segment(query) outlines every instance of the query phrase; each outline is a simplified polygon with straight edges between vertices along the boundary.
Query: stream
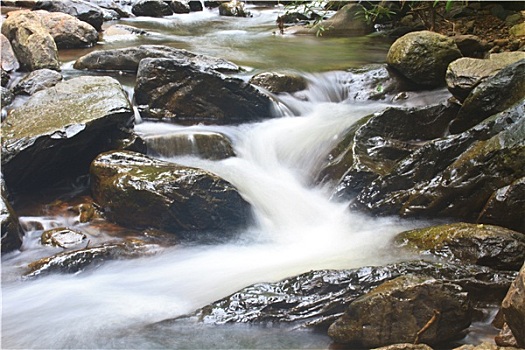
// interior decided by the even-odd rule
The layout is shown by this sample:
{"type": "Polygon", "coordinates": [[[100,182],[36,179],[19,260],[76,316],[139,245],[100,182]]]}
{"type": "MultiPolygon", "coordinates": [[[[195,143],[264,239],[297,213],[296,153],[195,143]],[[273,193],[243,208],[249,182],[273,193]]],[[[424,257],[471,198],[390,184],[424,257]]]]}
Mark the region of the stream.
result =
{"type": "MultiPolygon", "coordinates": [[[[89,224],[82,224],[66,216],[41,215],[35,205],[20,209],[26,233],[21,251],[4,255],[2,263],[2,349],[114,348],[127,349],[223,349],[298,348],[329,349],[332,340],[325,334],[274,326],[239,325],[213,326],[182,322],[170,325],[155,323],[189,313],[253,283],[275,281],[315,269],[342,269],[400,261],[407,257],[391,255],[390,241],[395,234],[427,223],[390,218],[374,218],[349,211],[348,204],[330,200],[330,189],[312,186],[311,179],[321,161],[346,129],[361,117],[390,106],[389,101],[359,103],[348,100],[345,84],[346,69],[384,61],[389,43],[370,37],[334,38],[276,35],[275,17],[284,11],[282,7],[268,8],[251,7],[252,18],[222,18],[213,10],[156,19],[145,17],[119,20],[152,33],[147,36],[104,39],[94,48],[82,50],[64,50],[60,52],[64,76],[69,77],[87,74],[71,68],[74,60],[89,51],[149,44],[162,44],[231,60],[247,70],[238,76],[247,79],[258,71],[277,69],[293,70],[307,79],[310,87],[300,96],[284,94],[276,96],[280,117],[262,122],[232,126],[186,126],[137,120],[136,133],[145,136],[174,134],[190,130],[223,133],[231,139],[237,156],[218,161],[205,160],[196,156],[160,157],[165,160],[207,169],[230,181],[253,207],[253,224],[230,239],[204,244],[188,243],[160,249],[155,255],[136,259],[108,262],[94,270],[72,275],[52,275],[28,281],[19,279],[29,262],[61,251],[57,248],[43,247],[37,242],[43,229],[61,225],[89,231],[89,224]]],[[[442,98],[445,92],[428,92],[407,103],[423,105],[442,98]]],[[[131,94],[134,78],[126,74],[115,74],[131,94]]],[[[99,230],[97,235],[107,235],[99,230]]]]}

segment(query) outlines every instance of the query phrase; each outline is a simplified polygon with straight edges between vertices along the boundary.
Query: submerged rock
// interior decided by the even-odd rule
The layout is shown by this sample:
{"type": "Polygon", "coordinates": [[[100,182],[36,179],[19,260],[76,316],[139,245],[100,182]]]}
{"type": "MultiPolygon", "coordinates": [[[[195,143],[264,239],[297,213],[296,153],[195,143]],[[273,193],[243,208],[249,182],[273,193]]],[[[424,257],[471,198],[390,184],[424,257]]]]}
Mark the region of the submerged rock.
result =
{"type": "Polygon", "coordinates": [[[434,344],[442,343],[460,337],[462,332],[470,325],[472,317],[472,310],[468,295],[459,285],[423,276],[405,275],[396,278],[382,284],[350,303],[342,317],[332,324],[328,331],[328,335],[338,343],[349,343],[367,348],[407,342],[434,344]]]}
{"type": "Polygon", "coordinates": [[[288,74],[272,72],[265,72],[257,74],[250,79],[250,83],[264,88],[269,91],[273,93],[291,93],[303,90],[307,88],[307,83],[306,79],[298,75],[292,74],[288,74]]]}
{"type": "Polygon", "coordinates": [[[503,300],[501,308],[503,312],[505,320],[512,332],[517,342],[518,346],[522,348],[525,347],[525,272],[525,263],[521,269],[518,276],[512,284],[504,300],[503,300]]]}
{"type": "Polygon", "coordinates": [[[396,238],[397,243],[419,251],[420,253],[427,252],[446,258],[454,258],[464,262],[492,267],[497,269],[510,270],[518,270],[525,260],[525,235],[502,227],[487,225],[482,225],[463,223],[454,223],[413,230],[400,233],[396,238]]]}
{"type": "Polygon", "coordinates": [[[105,212],[108,218],[126,227],[137,228],[156,228],[175,233],[217,231],[222,235],[230,235],[249,221],[249,205],[232,185],[218,176],[205,170],[183,166],[154,159],[138,153],[121,151],[115,151],[99,155],[93,162],[91,168],[92,192],[95,200],[105,212]]]}
{"type": "Polygon", "coordinates": [[[183,49],[179,49],[161,45],[140,45],[142,46],[128,48],[107,50],[100,50],[94,51],[77,59],[74,65],[74,69],[83,69],[109,71],[115,70],[132,71],[137,71],[141,60],[147,58],[167,58],[175,60],[182,64],[187,63],[192,63],[203,69],[210,69],[222,72],[240,72],[240,67],[229,61],[219,58],[203,55],[199,55],[183,49]]]}
{"type": "Polygon", "coordinates": [[[25,104],[11,111],[2,127],[2,167],[7,185],[19,191],[28,191],[34,186],[38,186],[81,174],[87,174],[90,163],[99,153],[116,148],[125,140],[133,137],[131,129],[134,118],[130,103],[120,83],[111,77],[78,77],[59,83],[54,87],[40,91],[31,96],[25,104]]]}
{"type": "Polygon", "coordinates": [[[32,12],[40,16],[42,23],[47,29],[53,38],[58,48],[79,48],[92,46],[98,41],[98,32],[93,26],[75,17],[65,13],[57,12],[50,12],[42,10],[32,12]]]}
{"type": "Polygon", "coordinates": [[[47,245],[64,248],[70,248],[80,244],[88,237],[84,233],[77,231],[65,227],[61,227],[44,231],[41,236],[41,242],[43,245],[47,245]]]}
{"type": "Polygon", "coordinates": [[[104,20],[104,11],[98,6],[87,1],[81,0],[63,0],[59,1],[47,0],[38,0],[34,8],[36,10],[45,10],[51,12],[59,12],[71,15],[82,21],[89,23],[92,26],[98,31],[100,31],[104,20]]]}
{"type": "Polygon", "coordinates": [[[27,75],[20,80],[13,88],[13,92],[16,94],[23,94],[32,95],[38,91],[46,89],[54,86],[62,80],[62,74],[53,70],[47,69],[40,69],[32,72],[27,75]]]}
{"type": "Polygon", "coordinates": [[[256,88],[240,79],[227,77],[217,72],[210,70],[205,70],[193,64],[187,63],[182,63],[177,60],[159,58],[155,59],[147,58],[140,62],[135,89],[135,99],[142,117],[150,119],[161,119],[184,124],[238,124],[273,117],[273,104],[269,97],[260,92],[256,88]]]}
{"type": "Polygon", "coordinates": [[[437,87],[445,84],[445,75],[448,65],[453,61],[462,56],[453,39],[447,37],[430,31],[420,31],[406,34],[394,42],[390,48],[387,57],[387,63],[396,69],[403,75],[415,83],[427,87],[437,87]]]}

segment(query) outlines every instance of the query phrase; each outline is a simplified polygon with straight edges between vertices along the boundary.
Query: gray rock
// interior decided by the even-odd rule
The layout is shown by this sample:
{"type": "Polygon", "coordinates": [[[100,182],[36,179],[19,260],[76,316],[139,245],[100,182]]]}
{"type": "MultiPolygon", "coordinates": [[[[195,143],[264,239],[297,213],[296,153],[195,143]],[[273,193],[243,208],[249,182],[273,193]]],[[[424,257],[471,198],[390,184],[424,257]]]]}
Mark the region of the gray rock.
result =
{"type": "Polygon", "coordinates": [[[121,141],[132,137],[130,128],[134,120],[134,116],[126,94],[118,81],[109,77],[78,77],[58,84],[54,87],[40,91],[31,96],[25,104],[11,111],[2,127],[2,167],[7,185],[18,190],[29,190],[34,186],[66,178],[69,175],[74,176],[87,173],[91,161],[101,152],[116,148],[121,141]]]}
{"type": "Polygon", "coordinates": [[[44,231],[41,236],[41,242],[43,245],[47,245],[64,248],[70,248],[78,245],[82,243],[87,237],[84,233],[77,231],[64,227],[56,228],[44,231]]]}
{"type": "Polygon", "coordinates": [[[1,65],[2,71],[8,72],[15,71],[20,67],[18,60],[12,48],[11,44],[5,35],[1,34],[0,35],[1,65]]]}
{"type": "Polygon", "coordinates": [[[274,72],[265,72],[257,74],[250,79],[250,83],[264,88],[269,91],[275,93],[291,93],[303,90],[307,88],[307,82],[305,78],[301,76],[292,74],[286,74],[274,72]]]}
{"type": "Polygon", "coordinates": [[[42,10],[38,10],[33,12],[40,16],[42,23],[47,29],[53,38],[58,48],[80,48],[93,46],[98,40],[98,32],[93,26],[75,17],[65,13],[57,12],[50,12],[42,10]]]}
{"type": "Polygon", "coordinates": [[[15,97],[11,90],[8,89],[2,86],[0,90],[1,102],[1,104],[2,108],[8,106],[14,101],[15,97]]]}
{"type": "Polygon", "coordinates": [[[134,2],[132,9],[132,13],[137,16],[143,16],[160,17],[172,15],[173,11],[168,2],[161,0],[138,0],[134,2]]]}
{"type": "Polygon", "coordinates": [[[135,99],[142,117],[149,119],[162,119],[185,124],[238,124],[273,117],[273,104],[269,97],[263,94],[251,85],[240,79],[227,77],[217,72],[210,70],[205,70],[193,64],[181,63],[177,60],[160,58],[156,59],[147,58],[140,62],[135,89],[135,99]]]}
{"type": "Polygon", "coordinates": [[[40,69],[32,72],[27,75],[20,80],[13,88],[13,92],[16,94],[23,94],[32,95],[38,91],[46,89],[54,86],[59,83],[63,79],[62,74],[53,70],[47,69],[40,69]]]}
{"type": "Polygon", "coordinates": [[[45,10],[51,12],[62,12],[76,17],[80,20],[88,23],[98,31],[100,31],[104,20],[104,11],[98,6],[87,1],[81,0],[63,0],[59,1],[47,0],[38,0],[34,8],[35,9],[45,10]]]}
{"type": "Polygon", "coordinates": [[[512,284],[501,306],[505,319],[515,338],[519,347],[525,347],[525,297],[524,299],[525,291],[525,263],[520,271],[518,276],[512,284]]]}

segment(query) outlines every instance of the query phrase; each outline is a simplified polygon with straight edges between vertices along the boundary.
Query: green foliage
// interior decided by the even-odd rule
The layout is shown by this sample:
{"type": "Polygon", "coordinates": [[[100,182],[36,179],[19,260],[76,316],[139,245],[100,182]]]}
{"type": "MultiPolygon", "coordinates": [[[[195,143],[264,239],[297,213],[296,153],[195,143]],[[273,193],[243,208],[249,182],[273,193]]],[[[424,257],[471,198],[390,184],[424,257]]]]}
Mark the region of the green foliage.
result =
{"type": "Polygon", "coordinates": [[[383,5],[383,2],[377,3],[367,2],[368,6],[361,5],[361,10],[356,13],[356,16],[361,17],[366,21],[366,23],[370,25],[376,23],[385,19],[386,18],[391,19],[389,18],[397,13],[393,11],[387,7],[383,5]]]}

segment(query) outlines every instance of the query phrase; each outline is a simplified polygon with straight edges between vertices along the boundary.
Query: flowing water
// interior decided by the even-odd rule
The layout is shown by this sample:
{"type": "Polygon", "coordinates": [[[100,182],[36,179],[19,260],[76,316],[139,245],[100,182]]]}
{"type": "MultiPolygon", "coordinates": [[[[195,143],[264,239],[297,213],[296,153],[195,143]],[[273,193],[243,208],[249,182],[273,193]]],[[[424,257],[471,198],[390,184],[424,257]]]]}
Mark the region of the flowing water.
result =
{"type": "MultiPolygon", "coordinates": [[[[394,234],[421,224],[389,218],[377,219],[349,211],[346,203],[331,202],[329,189],[312,186],[311,179],[320,161],[348,127],[361,117],[385,108],[388,102],[357,103],[347,100],[345,88],[340,78],[346,68],[384,61],[386,44],[366,38],[340,38],[292,37],[273,35],[275,16],[284,9],[277,7],[265,10],[253,9],[254,18],[225,19],[210,11],[160,19],[144,18],[121,21],[155,33],[142,39],[125,38],[104,41],[94,49],[134,46],[141,43],[161,43],[230,59],[252,71],[278,68],[295,70],[310,80],[310,88],[300,96],[284,95],[279,96],[279,117],[264,122],[234,126],[198,126],[186,127],[171,124],[143,122],[136,125],[136,132],[146,136],[191,131],[220,132],[231,138],[236,156],[216,162],[193,156],[165,158],[170,161],[204,168],[216,173],[234,184],[253,208],[254,221],[247,229],[237,233],[234,239],[208,244],[184,244],[162,249],[153,256],[130,260],[108,262],[95,270],[75,275],[52,275],[27,282],[19,277],[30,261],[58,252],[58,248],[44,248],[37,243],[43,228],[65,225],[83,230],[87,226],[64,216],[42,216],[26,208],[21,219],[27,229],[22,251],[4,256],[2,264],[2,348],[44,349],[67,348],[168,348],[191,349],[272,348],[328,348],[331,342],[327,335],[281,327],[245,326],[216,326],[188,324],[153,326],[156,322],[186,314],[256,282],[275,281],[311,270],[348,268],[392,262],[403,258],[391,254],[390,241],[394,234]]],[[[84,74],[73,70],[71,61],[90,50],[62,51],[65,74],[69,76],[84,74]]],[[[425,96],[416,103],[430,103],[440,93],[425,96]]],[[[119,78],[129,87],[132,78],[124,75],[119,78]]]]}

